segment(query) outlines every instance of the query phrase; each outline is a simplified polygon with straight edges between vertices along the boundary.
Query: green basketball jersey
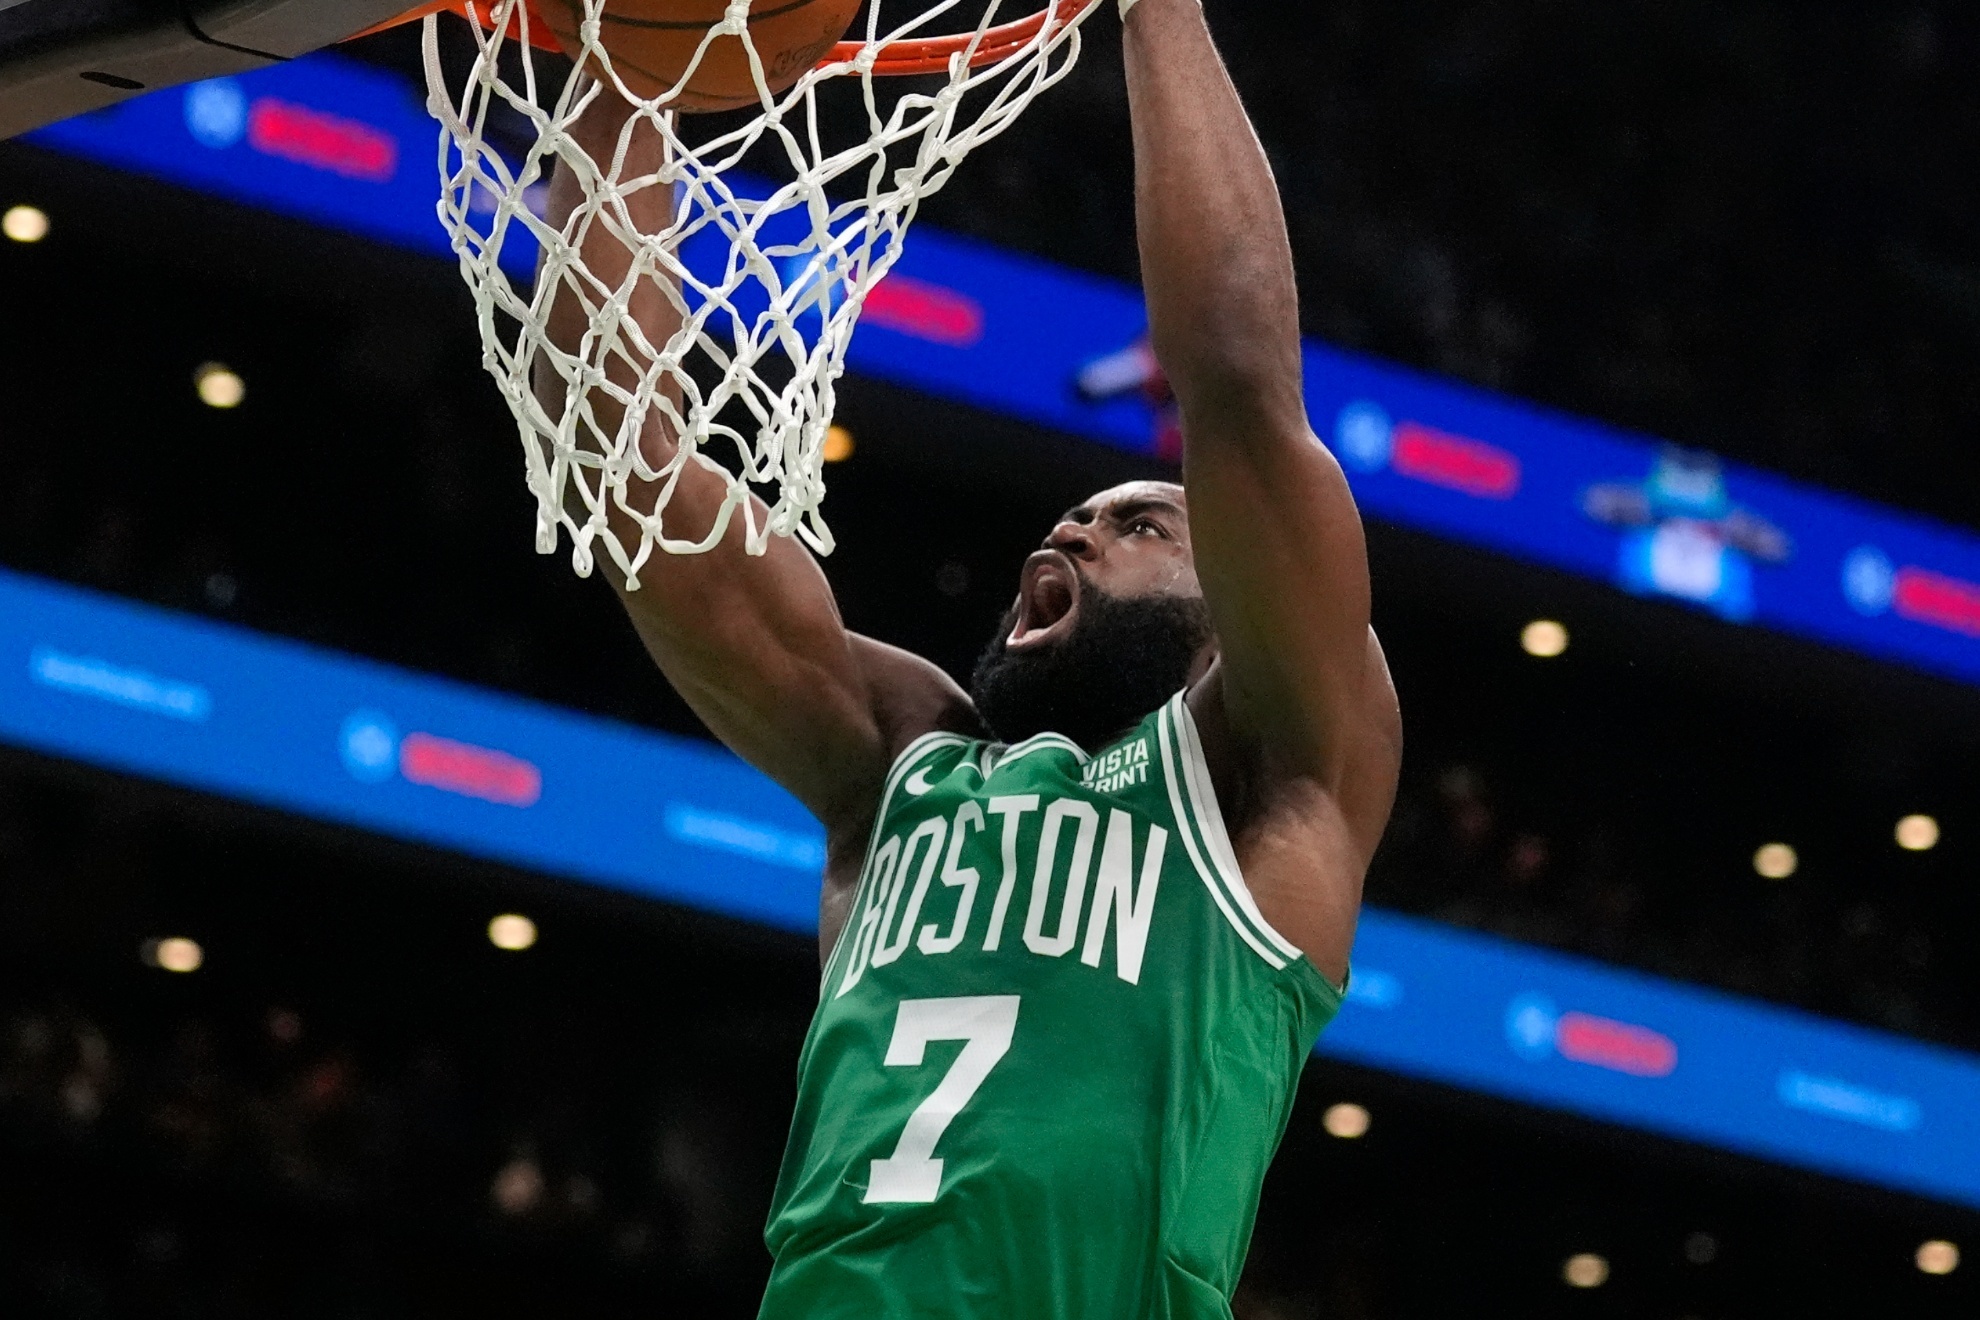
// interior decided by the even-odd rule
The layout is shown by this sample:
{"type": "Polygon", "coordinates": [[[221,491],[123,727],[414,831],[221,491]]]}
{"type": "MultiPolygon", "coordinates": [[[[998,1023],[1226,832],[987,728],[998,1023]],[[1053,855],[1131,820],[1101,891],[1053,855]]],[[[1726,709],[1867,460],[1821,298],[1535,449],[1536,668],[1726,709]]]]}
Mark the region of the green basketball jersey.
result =
{"type": "Polygon", "coordinates": [[[1239,873],[1187,705],[1179,696],[1096,756],[1051,733],[1011,747],[931,734],[910,745],[890,771],[853,909],[826,968],[820,1003],[800,1061],[798,1106],[766,1235],[776,1263],[760,1314],[767,1320],[1228,1318],[1267,1166],[1280,1141],[1304,1061],[1339,1006],[1340,992],[1262,918],[1239,873]]]}

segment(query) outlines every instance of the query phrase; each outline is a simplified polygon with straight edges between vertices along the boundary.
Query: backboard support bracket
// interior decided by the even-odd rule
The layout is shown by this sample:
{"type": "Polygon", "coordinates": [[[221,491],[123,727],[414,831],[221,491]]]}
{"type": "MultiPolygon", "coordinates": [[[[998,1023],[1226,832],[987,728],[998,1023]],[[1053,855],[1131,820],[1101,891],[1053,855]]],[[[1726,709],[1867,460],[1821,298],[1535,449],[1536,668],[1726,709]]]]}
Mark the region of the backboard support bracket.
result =
{"type": "Polygon", "coordinates": [[[0,0],[0,140],[154,90],[264,67],[311,52],[391,18],[404,10],[406,0],[12,0],[0,0]]]}

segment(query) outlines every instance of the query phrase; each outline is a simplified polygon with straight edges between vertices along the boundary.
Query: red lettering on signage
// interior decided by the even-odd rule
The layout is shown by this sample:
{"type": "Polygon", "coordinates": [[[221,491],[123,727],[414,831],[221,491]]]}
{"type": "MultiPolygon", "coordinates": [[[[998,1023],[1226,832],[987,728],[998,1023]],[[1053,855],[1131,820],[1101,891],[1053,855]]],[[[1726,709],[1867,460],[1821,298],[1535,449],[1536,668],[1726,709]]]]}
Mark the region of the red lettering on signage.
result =
{"type": "Polygon", "coordinates": [[[1980,638],[1980,585],[1915,567],[1906,567],[1898,572],[1892,600],[1897,613],[1906,619],[1980,638]]]}
{"type": "Polygon", "coordinates": [[[1671,1075],[1677,1064],[1677,1046],[1669,1037],[1647,1028],[1579,1012],[1564,1013],[1556,1027],[1556,1048],[1567,1059],[1635,1076],[1660,1077],[1671,1075]]]}
{"type": "Polygon", "coordinates": [[[1465,437],[1448,434],[1412,421],[1403,421],[1395,428],[1392,466],[1401,475],[1477,497],[1501,500],[1512,498],[1520,488],[1522,473],[1519,458],[1500,448],[1465,437]]]}
{"type": "Polygon", "coordinates": [[[314,168],[372,182],[387,182],[395,175],[398,159],[398,143],[391,135],[367,124],[265,96],[255,101],[250,111],[248,139],[254,150],[314,168]]]}
{"type": "Polygon", "coordinates": [[[891,273],[870,290],[864,303],[863,320],[924,340],[962,349],[973,346],[983,338],[985,318],[981,304],[966,295],[939,285],[891,273]]]}
{"type": "Polygon", "coordinates": [[[529,807],[541,797],[542,777],[537,767],[512,755],[422,733],[407,734],[400,747],[400,769],[405,778],[415,783],[503,805],[529,807]]]}

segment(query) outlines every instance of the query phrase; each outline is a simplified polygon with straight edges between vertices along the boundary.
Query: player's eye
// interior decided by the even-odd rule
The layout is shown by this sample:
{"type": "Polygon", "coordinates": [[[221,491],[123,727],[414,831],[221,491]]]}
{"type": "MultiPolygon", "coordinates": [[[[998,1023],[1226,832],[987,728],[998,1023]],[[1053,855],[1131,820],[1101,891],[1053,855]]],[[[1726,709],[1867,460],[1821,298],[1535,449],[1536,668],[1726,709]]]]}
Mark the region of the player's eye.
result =
{"type": "Polygon", "coordinates": [[[1160,525],[1147,518],[1139,518],[1130,523],[1128,529],[1131,534],[1138,534],[1144,532],[1149,532],[1158,535],[1162,535],[1162,529],[1160,525]]]}

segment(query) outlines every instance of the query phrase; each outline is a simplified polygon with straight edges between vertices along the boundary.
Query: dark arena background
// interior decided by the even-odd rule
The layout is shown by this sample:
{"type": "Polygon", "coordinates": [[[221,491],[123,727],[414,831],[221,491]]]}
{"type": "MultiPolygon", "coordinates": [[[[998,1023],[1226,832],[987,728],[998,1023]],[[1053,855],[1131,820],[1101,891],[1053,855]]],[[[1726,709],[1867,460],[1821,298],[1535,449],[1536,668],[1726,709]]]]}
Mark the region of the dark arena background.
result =
{"type": "MultiPolygon", "coordinates": [[[[1237,1308],[1242,1320],[1593,1316],[1675,1320],[1980,1316],[1980,326],[1980,13],[1952,3],[1623,0],[1610,4],[1208,0],[1213,24],[1275,164],[1297,251],[1315,428],[1344,460],[1370,523],[1378,616],[1408,720],[1403,796],[1372,876],[1354,994],[1314,1060],[1268,1186],[1237,1308]]],[[[415,29],[252,73],[151,93],[0,146],[0,1315],[70,1317],[752,1316],[769,1263],[760,1239],[816,987],[816,827],[714,747],[645,658],[608,588],[534,552],[513,424],[481,367],[472,311],[433,217],[435,133],[421,110],[415,29]]],[[[826,565],[851,625],[966,673],[1053,515],[1107,480],[1170,472],[1167,404],[1139,366],[1130,155],[1116,21],[1105,16],[1077,73],[926,205],[899,276],[859,330],[825,506],[842,544],[826,565]]]]}

